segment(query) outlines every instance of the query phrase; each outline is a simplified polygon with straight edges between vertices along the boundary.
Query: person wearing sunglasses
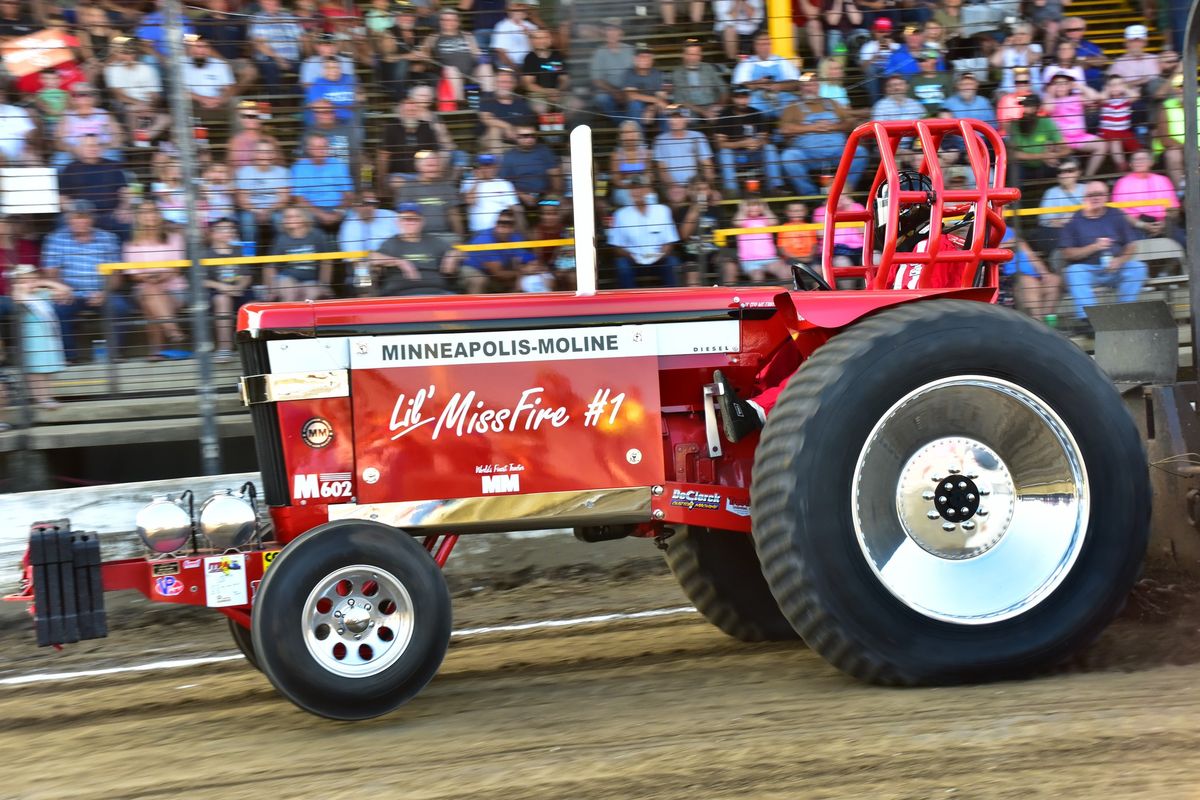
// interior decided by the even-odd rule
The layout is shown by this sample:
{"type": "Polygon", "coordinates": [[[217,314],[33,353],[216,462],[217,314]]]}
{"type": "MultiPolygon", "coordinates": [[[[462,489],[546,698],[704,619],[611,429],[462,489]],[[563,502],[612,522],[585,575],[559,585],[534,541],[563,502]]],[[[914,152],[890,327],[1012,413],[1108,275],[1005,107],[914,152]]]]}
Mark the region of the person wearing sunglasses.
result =
{"type": "Polygon", "coordinates": [[[1085,67],[1085,80],[1090,87],[1097,90],[1103,89],[1105,73],[1110,62],[1100,46],[1086,38],[1086,22],[1082,17],[1072,16],[1064,19],[1060,29],[1065,41],[1070,41],[1076,48],[1076,61],[1085,67]]]}
{"type": "Polygon", "coordinates": [[[540,198],[550,193],[561,194],[563,190],[563,173],[560,160],[549,147],[538,141],[537,131],[531,126],[520,126],[516,129],[517,147],[507,151],[501,158],[499,174],[500,178],[510,181],[516,189],[522,205],[529,209],[535,207],[540,198]]]}

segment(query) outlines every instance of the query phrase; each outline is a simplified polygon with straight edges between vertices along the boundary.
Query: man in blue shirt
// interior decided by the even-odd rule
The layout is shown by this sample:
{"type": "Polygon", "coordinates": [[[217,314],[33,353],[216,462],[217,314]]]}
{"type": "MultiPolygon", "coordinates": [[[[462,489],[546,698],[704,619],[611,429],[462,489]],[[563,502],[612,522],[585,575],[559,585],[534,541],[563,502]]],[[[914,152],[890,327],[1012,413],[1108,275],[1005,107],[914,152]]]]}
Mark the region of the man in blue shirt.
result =
{"type": "MultiPolygon", "coordinates": [[[[158,8],[142,17],[140,25],[135,29],[135,37],[140,40],[150,45],[161,59],[169,58],[165,31],[166,25],[164,12],[158,8]]],[[[194,28],[186,16],[182,20],[183,31],[184,35],[196,33],[194,28]]]]}
{"type": "MultiPolygon", "coordinates": [[[[904,45],[892,52],[882,71],[883,75],[902,75],[907,76],[914,75],[920,72],[919,56],[922,50],[926,47],[924,34],[917,25],[907,25],[904,30],[904,45]]],[[[945,72],[945,66],[943,60],[938,58],[936,71],[940,73],[945,72]]]]}
{"type": "Polygon", "coordinates": [[[1061,230],[1059,244],[1063,260],[1068,264],[1064,274],[1073,303],[1077,324],[1086,325],[1083,321],[1086,308],[1095,305],[1094,289],[1098,285],[1115,289],[1118,303],[1129,303],[1137,299],[1148,276],[1147,264],[1133,258],[1140,237],[1121,210],[1106,206],[1109,195],[1108,185],[1100,181],[1092,181],[1085,186],[1083,208],[1074,215],[1061,230]]]}
{"type": "Polygon", "coordinates": [[[322,74],[318,79],[306,87],[305,104],[308,108],[305,118],[305,124],[311,126],[316,121],[312,109],[313,104],[320,100],[326,101],[332,105],[338,122],[344,124],[353,124],[355,120],[355,106],[357,95],[354,78],[345,75],[339,61],[333,57],[324,60],[322,74]]]}
{"type": "MultiPolygon", "coordinates": [[[[533,252],[527,248],[475,251],[469,253],[463,263],[461,273],[468,292],[474,294],[515,291],[522,275],[537,266],[536,258],[533,252]]],[[[492,230],[480,231],[469,240],[468,244],[493,244],[525,241],[524,237],[516,231],[516,219],[512,209],[499,212],[495,226],[492,230]]]]}
{"type": "Polygon", "coordinates": [[[1108,65],[1108,59],[1099,45],[1085,38],[1086,28],[1086,21],[1080,16],[1064,18],[1061,29],[1067,40],[1074,44],[1076,49],[1076,60],[1085,66],[1085,80],[1088,86],[1097,91],[1103,91],[1105,78],[1105,71],[1108,65]]]}
{"type": "MultiPolygon", "coordinates": [[[[99,315],[111,315],[118,320],[129,315],[132,307],[127,298],[111,292],[106,285],[106,278],[98,271],[101,264],[122,261],[120,242],[114,233],[96,228],[94,222],[95,206],[88,200],[74,200],[64,204],[65,224],[47,236],[43,247],[42,262],[47,277],[65,283],[73,292],[72,300],[54,306],[60,322],[67,359],[74,362],[79,361],[80,351],[75,323],[81,314],[88,312],[99,315]]],[[[117,350],[118,342],[108,342],[111,351],[117,350]]],[[[113,335],[118,327],[113,325],[113,335]]]]}
{"type": "Polygon", "coordinates": [[[336,231],[352,201],[353,183],[347,162],[329,156],[329,143],[325,136],[311,132],[307,137],[306,150],[310,156],[297,161],[292,168],[292,194],[293,202],[307,209],[317,224],[331,231],[336,231]]]}
{"type": "Polygon", "coordinates": [[[549,194],[561,194],[563,190],[563,176],[560,162],[551,149],[537,140],[537,131],[530,125],[521,125],[516,129],[517,147],[506,152],[501,160],[499,177],[510,181],[516,189],[522,205],[528,208],[534,207],[542,196],[549,194]]]}
{"type": "Polygon", "coordinates": [[[984,122],[993,127],[998,125],[996,113],[990,102],[978,94],[979,82],[973,73],[967,72],[960,76],[956,83],[956,93],[947,99],[942,105],[942,109],[951,113],[956,119],[975,119],[984,122]]]}

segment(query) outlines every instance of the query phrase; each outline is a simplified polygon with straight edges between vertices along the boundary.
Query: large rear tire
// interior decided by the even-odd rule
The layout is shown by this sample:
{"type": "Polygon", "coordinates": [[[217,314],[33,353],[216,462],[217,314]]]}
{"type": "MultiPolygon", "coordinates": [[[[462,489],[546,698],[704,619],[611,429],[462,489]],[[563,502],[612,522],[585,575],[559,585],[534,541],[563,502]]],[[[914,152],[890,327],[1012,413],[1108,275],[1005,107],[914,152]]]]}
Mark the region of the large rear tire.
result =
{"type": "Polygon", "coordinates": [[[754,537],[766,579],[782,610],[810,646],[836,667],[858,678],[889,684],[939,684],[1011,678],[1048,668],[1091,642],[1118,612],[1138,573],[1147,545],[1151,501],[1147,465],[1136,427],[1111,384],[1090,358],[1060,335],[1008,309],[962,301],[932,300],[890,309],[853,325],[818,350],[791,379],[769,417],[756,456],[752,494],[754,537]]]}
{"type": "Polygon", "coordinates": [[[685,594],[703,616],[728,635],[745,642],[798,640],[799,636],[780,610],[765,580],[750,536],[743,533],[700,527],[683,527],[667,540],[666,561],[685,594]]]}
{"type": "Polygon", "coordinates": [[[450,595],[440,569],[430,556],[409,534],[379,523],[349,520],[319,526],[297,538],[280,552],[259,587],[252,613],[253,646],[262,670],[279,692],[304,710],[332,719],[359,720],[386,714],[415,696],[433,678],[447,650],[451,629],[450,595]]]}

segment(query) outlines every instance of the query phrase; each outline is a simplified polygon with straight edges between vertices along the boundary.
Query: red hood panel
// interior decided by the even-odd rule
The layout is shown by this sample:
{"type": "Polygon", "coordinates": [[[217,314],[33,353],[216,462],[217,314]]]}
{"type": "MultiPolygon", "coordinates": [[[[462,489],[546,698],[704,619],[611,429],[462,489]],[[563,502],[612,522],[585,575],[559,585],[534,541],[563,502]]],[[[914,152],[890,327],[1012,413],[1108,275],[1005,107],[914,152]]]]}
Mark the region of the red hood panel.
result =
{"type": "Polygon", "coordinates": [[[649,316],[693,312],[719,312],[741,307],[773,308],[778,294],[789,294],[800,316],[812,326],[835,329],[877,309],[932,296],[946,295],[986,301],[994,295],[994,290],[911,291],[907,290],[813,292],[782,292],[776,287],[698,287],[678,289],[617,290],[603,291],[587,298],[565,293],[526,295],[455,295],[353,299],[303,303],[251,303],[239,311],[239,330],[267,330],[312,331],[316,329],[399,325],[403,324],[472,322],[495,320],[641,315],[649,316]]]}

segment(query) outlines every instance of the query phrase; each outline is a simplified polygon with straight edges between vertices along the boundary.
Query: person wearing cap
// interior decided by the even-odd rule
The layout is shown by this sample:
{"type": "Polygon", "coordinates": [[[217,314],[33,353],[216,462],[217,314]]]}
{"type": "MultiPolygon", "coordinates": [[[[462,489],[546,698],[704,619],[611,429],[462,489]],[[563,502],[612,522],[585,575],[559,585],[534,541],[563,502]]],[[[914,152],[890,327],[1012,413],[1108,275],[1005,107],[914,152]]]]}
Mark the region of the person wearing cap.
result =
{"type": "Polygon", "coordinates": [[[731,77],[731,85],[744,85],[752,90],[750,105],[773,119],[777,118],[785,107],[795,100],[794,94],[798,89],[799,72],[793,61],[772,53],[772,40],[769,32],[763,31],[754,37],[752,56],[738,62],[731,77]]]}
{"type": "Polygon", "coordinates": [[[337,41],[332,34],[322,33],[316,36],[314,40],[315,53],[304,59],[299,68],[299,79],[302,86],[306,87],[310,86],[324,76],[326,71],[326,63],[329,59],[333,59],[339,64],[341,72],[347,82],[353,86],[357,86],[357,78],[354,60],[340,51],[337,41]]]}
{"type": "Polygon", "coordinates": [[[1044,105],[1046,115],[1056,123],[1064,141],[1069,147],[1074,155],[1088,158],[1084,177],[1090,177],[1096,174],[1102,165],[1109,148],[1107,143],[1088,131],[1085,116],[1085,100],[1090,106],[1099,103],[1099,95],[1084,84],[1079,84],[1071,73],[1060,71],[1050,81],[1045,94],[1044,105]]]}
{"type": "MultiPolygon", "coordinates": [[[[787,138],[787,144],[781,155],[782,168],[795,189],[801,195],[817,195],[817,186],[811,177],[814,171],[831,175],[838,167],[847,145],[849,131],[854,127],[855,121],[849,110],[832,100],[820,97],[820,87],[815,75],[805,73],[800,82],[800,99],[783,110],[779,123],[779,132],[787,138]]],[[[853,156],[846,184],[847,191],[856,187],[867,165],[866,152],[860,147],[853,156]]]]}
{"type": "Polygon", "coordinates": [[[1158,60],[1155,54],[1146,52],[1148,29],[1144,24],[1134,24],[1126,27],[1124,32],[1125,52],[1115,60],[1108,70],[1108,74],[1121,75],[1131,87],[1139,91],[1160,73],[1158,60]]]}
{"type": "Polygon", "coordinates": [[[884,74],[884,67],[893,55],[901,46],[893,38],[893,21],[883,15],[875,18],[871,26],[871,38],[862,44],[859,53],[859,64],[865,78],[865,86],[870,100],[873,104],[881,95],[881,78],[884,74]]]}
{"type": "Polygon", "coordinates": [[[397,204],[414,203],[422,209],[424,219],[423,228],[424,232],[440,239],[449,245],[462,240],[465,230],[461,211],[462,199],[456,184],[444,176],[443,155],[430,149],[416,152],[414,159],[417,170],[417,179],[403,182],[394,193],[397,204]]]}
{"type": "MultiPolygon", "coordinates": [[[[908,76],[916,74],[921,70],[919,63],[922,52],[925,48],[925,38],[921,26],[910,24],[903,28],[903,45],[892,52],[882,70],[883,75],[901,75],[908,76]]],[[[944,70],[944,66],[938,57],[937,70],[944,70]]]]}
{"type": "Polygon", "coordinates": [[[710,183],[715,183],[715,173],[712,150],[705,135],[688,127],[689,115],[685,108],[670,107],[667,116],[667,131],[656,137],[653,143],[653,155],[659,180],[665,186],[675,183],[686,183],[698,175],[710,183]]]}
{"type": "Polygon", "coordinates": [[[991,103],[985,98],[979,95],[979,79],[971,72],[966,72],[958,77],[955,84],[956,90],[954,94],[947,98],[942,107],[944,111],[948,111],[955,119],[977,119],[993,127],[998,126],[997,115],[991,103]]]}
{"type": "Polygon", "coordinates": [[[347,161],[330,156],[328,139],[321,134],[311,133],[305,136],[307,157],[296,161],[291,170],[292,203],[308,211],[316,225],[334,231],[343,219],[350,203],[354,186],[347,161]]]}
{"type": "Polygon", "coordinates": [[[593,51],[589,64],[589,75],[593,92],[593,102],[597,111],[606,116],[615,117],[625,108],[623,77],[633,68],[635,55],[633,46],[622,42],[622,30],[620,20],[614,17],[603,21],[604,44],[593,51]]]}
{"type": "Polygon", "coordinates": [[[271,94],[295,95],[293,80],[301,60],[304,29],[293,17],[283,11],[281,0],[259,0],[259,13],[254,15],[248,33],[253,49],[253,58],[263,83],[271,94]]]}
{"type": "Polygon", "coordinates": [[[224,130],[228,121],[228,115],[237,84],[233,71],[229,64],[214,54],[203,39],[195,37],[188,41],[188,60],[184,62],[182,72],[183,82],[189,89],[194,114],[202,120],[217,123],[220,130],[224,130]]]}
{"type": "Polygon", "coordinates": [[[1044,86],[1041,71],[1043,56],[1042,47],[1033,41],[1034,27],[1026,22],[1019,22],[1012,26],[1012,32],[1004,39],[1004,44],[991,55],[989,62],[994,69],[1001,70],[1000,91],[1006,93],[1014,91],[1015,71],[1018,67],[1026,69],[1031,79],[1033,91],[1040,93],[1044,86]]]}
{"type": "Polygon", "coordinates": [[[936,47],[926,45],[919,54],[920,71],[910,79],[913,97],[924,107],[926,116],[936,116],[943,107],[951,92],[950,76],[946,71],[939,72],[937,68],[940,52],[936,47]]]}
{"type": "Polygon", "coordinates": [[[1070,148],[1063,140],[1061,132],[1054,121],[1041,113],[1043,101],[1035,94],[1030,94],[1021,99],[1022,116],[1012,123],[1008,132],[1008,146],[1009,160],[1017,162],[1019,181],[1047,179],[1053,176],[1059,163],[1070,155],[1070,148]]]}
{"type": "MultiPolygon", "coordinates": [[[[525,276],[538,275],[544,272],[532,250],[523,247],[514,249],[478,250],[467,253],[461,267],[461,279],[468,293],[475,294],[524,290],[522,283],[525,276]]],[[[504,210],[498,214],[492,228],[475,233],[467,243],[471,245],[505,244],[525,241],[525,237],[518,231],[518,214],[511,210],[504,210]]]]}
{"type": "Polygon", "coordinates": [[[646,179],[641,175],[630,178],[628,182],[632,203],[615,211],[607,237],[608,243],[616,252],[615,264],[619,288],[636,288],[638,271],[656,271],[661,286],[678,286],[679,261],[673,250],[680,238],[670,211],[664,204],[647,202],[651,187],[646,179]]]}
{"type": "Polygon", "coordinates": [[[761,29],[765,21],[765,5],[763,0],[716,0],[713,5],[714,31],[722,41],[725,57],[731,62],[736,61],[740,53],[750,48],[742,46],[750,44],[750,38],[761,29]]]}
{"type": "Polygon", "coordinates": [[[337,233],[338,249],[345,252],[366,250],[370,251],[377,250],[382,243],[395,234],[397,227],[397,214],[390,209],[380,207],[379,199],[374,190],[368,188],[355,192],[350,210],[337,233]]]}
{"type": "Polygon", "coordinates": [[[771,141],[771,127],[763,114],[749,105],[751,91],[746,87],[740,86],[733,89],[733,103],[724,109],[714,125],[713,131],[716,142],[723,189],[731,196],[739,194],[738,177],[738,167],[753,166],[765,172],[769,189],[773,192],[784,190],[783,174],[778,151],[771,141]]]}
{"type": "Polygon", "coordinates": [[[520,69],[525,57],[531,50],[530,34],[538,27],[528,17],[528,4],[523,0],[509,0],[506,17],[497,23],[492,33],[491,48],[498,66],[516,70],[520,69]]]}
{"type": "Polygon", "coordinates": [[[279,144],[277,139],[264,130],[264,114],[255,100],[243,100],[238,103],[235,125],[236,132],[229,140],[226,146],[226,161],[234,172],[255,163],[255,151],[260,143],[265,142],[278,149],[279,144]]]}
{"type": "Polygon", "coordinates": [[[468,207],[468,227],[471,233],[478,233],[494,228],[497,217],[506,210],[510,210],[520,226],[524,228],[524,217],[521,211],[521,204],[515,188],[510,181],[498,177],[499,158],[492,154],[484,153],[476,157],[474,175],[464,181],[460,190],[468,207]]]}
{"type": "Polygon", "coordinates": [[[653,128],[670,103],[670,97],[666,87],[666,75],[654,66],[654,53],[647,45],[639,45],[635,53],[633,67],[624,74],[622,81],[624,102],[627,116],[640,122],[647,131],[653,128]]]}
{"type": "MultiPolygon", "coordinates": [[[[76,363],[82,356],[76,331],[76,322],[81,315],[86,313],[98,315],[105,312],[107,299],[114,316],[119,319],[129,315],[133,307],[124,295],[110,291],[108,279],[99,271],[100,264],[120,262],[122,258],[121,243],[115,234],[95,227],[95,206],[87,200],[69,200],[64,206],[64,223],[47,236],[42,246],[42,265],[45,277],[65,283],[72,291],[71,301],[55,304],[55,310],[61,324],[67,359],[76,363]]],[[[115,350],[119,343],[108,342],[115,350]]]]}
{"type": "Polygon", "coordinates": [[[449,278],[456,270],[458,254],[443,241],[424,230],[424,219],[421,206],[415,203],[401,203],[396,212],[392,236],[370,247],[369,264],[379,278],[378,296],[389,296],[431,293],[449,293],[452,288],[449,278]]]}
{"type": "Polygon", "coordinates": [[[537,206],[538,199],[548,194],[563,194],[563,174],[561,161],[548,146],[538,140],[538,130],[532,126],[523,125],[516,128],[517,147],[510,149],[501,157],[499,175],[512,183],[523,206],[530,210],[537,206]]]}

